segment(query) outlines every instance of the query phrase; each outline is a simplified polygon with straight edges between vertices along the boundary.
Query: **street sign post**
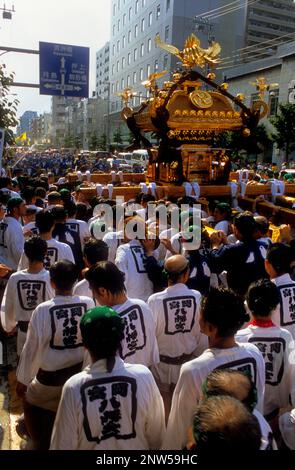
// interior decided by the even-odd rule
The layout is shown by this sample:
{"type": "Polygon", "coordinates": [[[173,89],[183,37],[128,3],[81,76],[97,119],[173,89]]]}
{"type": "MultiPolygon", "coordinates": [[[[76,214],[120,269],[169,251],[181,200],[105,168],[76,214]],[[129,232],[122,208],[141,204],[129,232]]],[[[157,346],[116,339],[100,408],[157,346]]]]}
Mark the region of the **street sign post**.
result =
{"type": "Polygon", "coordinates": [[[59,96],[88,98],[89,94],[89,48],[85,47],[39,42],[40,60],[40,94],[59,96]]]}
{"type": "Polygon", "coordinates": [[[4,145],[5,129],[1,128],[0,129],[0,172],[2,169],[2,163],[3,155],[4,145]]]}

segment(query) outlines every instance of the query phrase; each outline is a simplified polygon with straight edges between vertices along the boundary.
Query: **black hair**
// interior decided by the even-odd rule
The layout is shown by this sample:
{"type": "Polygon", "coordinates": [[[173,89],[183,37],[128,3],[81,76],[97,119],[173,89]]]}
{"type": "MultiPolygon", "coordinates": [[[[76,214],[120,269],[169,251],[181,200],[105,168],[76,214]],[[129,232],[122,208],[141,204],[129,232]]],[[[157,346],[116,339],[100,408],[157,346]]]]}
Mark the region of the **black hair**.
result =
{"type": "Polygon", "coordinates": [[[62,199],[60,193],[56,191],[53,191],[48,194],[48,204],[53,204],[62,199]]]}
{"type": "Polygon", "coordinates": [[[32,200],[36,195],[34,187],[30,186],[26,186],[28,187],[23,188],[21,192],[21,197],[25,200],[26,204],[31,204],[32,202],[32,200]]]}
{"type": "Polygon", "coordinates": [[[125,290],[124,282],[125,278],[124,273],[119,270],[116,265],[107,261],[103,261],[98,263],[93,266],[87,271],[85,276],[92,290],[95,290],[99,288],[104,288],[108,291],[113,295],[118,294],[125,290]]]}
{"type": "Polygon", "coordinates": [[[280,243],[274,243],[268,248],[266,258],[276,272],[278,276],[288,273],[290,270],[290,266],[292,259],[292,251],[290,246],[280,243]]]}
{"type": "Polygon", "coordinates": [[[53,216],[56,223],[64,223],[67,217],[67,213],[66,209],[62,206],[54,206],[51,210],[51,212],[53,216]]]}
{"type": "Polygon", "coordinates": [[[83,253],[89,263],[92,265],[96,264],[97,262],[106,261],[108,260],[108,250],[109,252],[108,246],[105,242],[101,240],[97,240],[93,238],[93,239],[88,240],[85,244],[84,249],[84,253],[83,253]]]}
{"type": "Polygon", "coordinates": [[[230,289],[224,288],[212,288],[207,296],[203,299],[202,306],[202,313],[205,321],[217,327],[219,337],[231,337],[241,328],[246,321],[249,321],[249,317],[246,313],[243,298],[230,289]]]}
{"type": "Polygon", "coordinates": [[[72,289],[74,285],[78,278],[79,273],[77,267],[70,261],[66,260],[62,260],[55,263],[51,266],[49,271],[50,273],[50,278],[55,284],[58,290],[64,291],[68,291],[72,289]]]}
{"type": "Polygon", "coordinates": [[[89,217],[87,205],[84,203],[77,203],[76,208],[76,219],[88,222],[88,221],[90,217],[89,217]]]}
{"type": "Polygon", "coordinates": [[[124,337],[124,322],[121,317],[111,316],[108,318],[102,318],[87,324],[81,324],[80,327],[82,339],[84,345],[95,359],[95,360],[104,359],[112,359],[116,354],[124,337]]]}
{"type": "Polygon", "coordinates": [[[30,262],[38,261],[40,262],[44,262],[44,258],[46,254],[47,250],[47,242],[43,240],[38,236],[33,236],[24,242],[24,252],[30,262]]]}
{"type": "Polygon", "coordinates": [[[141,198],[141,203],[155,202],[155,200],[156,200],[154,196],[150,194],[143,194],[141,198]]]}
{"type": "Polygon", "coordinates": [[[66,211],[69,218],[73,218],[76,214],[77,210],[77,208],[76,204],[72,201],[66,201],[64,207],[66,211]]]}
{"type": "Polygon", "coordinates": [[[246,211],[237,215],[234,220],[234,224],[237,229],[240,233],[243,239],[244,240],[248,240],[253,238],[254,233],[256,229],[256,223],[254,218],[251,212],[246,211]]]}
{"type": "Polygon", "coordinates": [[[234,452],[238,451],[246,453],[259,450],[261,445],[261,431],[259,423],[256,417],[238,400],[232,397],[220,395],[208,398],[199,405],[194,418],[193,427],[193,431],[196,442],[196,447],[200,453],[205,452],[207,456],[209,452],[234,452]]]}
{"type": "Polygon", "coordinates": [[[269,228],[269,223],[266,217],[262,216],[257,216],[253,219],[255,219],[256,227],[256,229],[260,231],[263,235],[267,235],[269,228]]]}
{"type": "Polygon", "coordinates": [[[46,189],[42,187],[37,187],[35,191],[36,198],[37,197],[38,197],[42,199],[45,199],[46,195],[46,189]]]}
{"type": "Polygon", "coordinates": [[[279,290],[276,285],[272,282],[266,279],[262,279],[258,281],[251,284],[248,290],[247,297],[247,303],[250,310],[254,317],[256,316],[263,317],[268,317],[272,311],[277,307],[280,302],[280,294],[279,290]]]}
{"type": "Polygon", "coordinates": [[[36,215],[35,224],[38,229],[40,234],[45,233],[47,233],[54,227],[55,221],[54,217],[50,211],[46,210],[42,211],[38,211],[36,215]]]}

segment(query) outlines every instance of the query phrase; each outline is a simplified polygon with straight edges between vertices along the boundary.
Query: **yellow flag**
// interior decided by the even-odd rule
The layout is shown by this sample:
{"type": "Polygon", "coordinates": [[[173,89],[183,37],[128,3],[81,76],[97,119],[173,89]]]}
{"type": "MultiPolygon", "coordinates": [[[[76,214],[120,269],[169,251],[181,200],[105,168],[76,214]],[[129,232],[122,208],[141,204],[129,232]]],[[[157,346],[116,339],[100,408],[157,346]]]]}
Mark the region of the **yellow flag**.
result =
{"type": "Polygon", "coordinates": [[[25,132],[23,133],[15,139],[17,143],[18,142],[25,142],[27,139],[27,133],[25,132]]]}

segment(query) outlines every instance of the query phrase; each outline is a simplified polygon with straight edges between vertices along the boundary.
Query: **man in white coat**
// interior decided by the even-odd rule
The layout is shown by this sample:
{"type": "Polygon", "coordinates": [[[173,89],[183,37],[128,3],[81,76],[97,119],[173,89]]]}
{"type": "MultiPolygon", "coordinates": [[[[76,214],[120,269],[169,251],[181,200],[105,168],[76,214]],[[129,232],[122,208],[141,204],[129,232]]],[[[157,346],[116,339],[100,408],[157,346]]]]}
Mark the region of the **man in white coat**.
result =
{"type": "Polygon", "coordinates": [[[181,368],[179,379],[174,391],[166,435],[163,448],[178,450],[184,448],[187,440],[187,432],[193,421],[193,415],[200,399],[201,387],[203,382],[210,372],[216,369],[232,368],[248,372],[257,389],[258,397],[257,410],[263,412],[263,407],[265,380],[265,367],[262,355],[256,346],[247,343],[243,344],[236,343],[234,335],[249,318],[245,311],[243,300],[232,291],[224,288],[211,290],[208,296],[204,301],[201,309],[200,322],[201,332],[209,337],[209,349],[205,350],[201,356],[184,364],[181,368]]]}
{"type": "Polygon", "coordinates": [[[20,359],[17,371],[17,394],[24,399],[24,411],[26,428],[35,448],[39,450],[45,450],[49,448],[51,431],[61,395],[62,387],[68,378],[81,370],[82,366],[84,353],[79,324],[84,313],[95,305],[93,300],[87,297],[76,296],[72,294],[73,286],[77,279],[78,273],[74,264],[65,260],[54,264],[50,269],[50,277],[52,286],[55,290],[55,297],[51,300],[40,304],[33,313],[29,325],[27,337],[20,359]]]}
{"type": "Polygon", "coordinates": [[[125,364],[117,354],[124,332],[124,323],[117,313],[109,307],[96,307],[85,314],[80,323],[83,343],[90,353],[91,359],[91,365],[82,372],[69,379],[64,386],[60,403],[53,430],[50,450],[139,450],[160,449],[165,431],[164,410],[162,399],[151,373],[145,366],[132,364],[125,364]]]}
{"type": "Polygon", "coordinates": [[[160,356],[160,363],[152,367],[152,371],[160,390],[164,400],[166,416],[168,418],[171,405],[172,394],[179,376],[181,365],[199,355],[208,347],[208,338],[200,333],[199,319],[201,295],[198,291],[192,290],[185,285],[189,278],[190,274],[190,268],[188,260],[183,255],[174,255],[166,260],[164,267],[168,281],[168,288],[163,291],[152,295],[148,300],[148,304],[153,314],[156,324],[156,335],[158,343],[160,356]]]}
{"type": "Polygon", "coordinates": [[[112,262],[100,262],[88,270],[86,277],[93,292],[94,297],[98,304],[108,306],[114,309],[124,321],[125,328],[124,335],[119,352],[120,356],[125,362],[144,365],[148,367],[155,365],[159,362],[159,354],[155,331],[155,322],[152,313],[146,303],[139,299],[129,298],[126,294],[124,283],[124,275],[112,262]]]}

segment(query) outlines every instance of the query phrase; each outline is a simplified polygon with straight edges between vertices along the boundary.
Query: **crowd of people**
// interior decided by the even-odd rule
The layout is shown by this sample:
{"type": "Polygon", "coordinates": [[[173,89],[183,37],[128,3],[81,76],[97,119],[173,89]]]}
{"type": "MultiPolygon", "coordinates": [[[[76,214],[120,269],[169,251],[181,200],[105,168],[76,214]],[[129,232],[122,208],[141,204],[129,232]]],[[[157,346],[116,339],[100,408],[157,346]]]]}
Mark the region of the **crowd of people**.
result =
{"type": "Polygon", "coordinates": [[[23,403],[23,414],[17,425],[24,449],[101,450],[195,449],[200,450],[242,450],[295,449],[295,278],[293,274],[295,262],[295,242],[289,229],[280,242],[273,243],[269,234],[269,220],[255,212],[233,211],[228,203],[220,201],[203,202],[200,228],[196,224],[196,199],[192,197],[158,199],[152,194],[139,194],[137,201],[125,201],[123,209],[115,200],[96,197],[88,201],[81,189],[58,185],[53,174],[26,174],[25,167],[16,172],[14,178],[0,177],[0,283],[2,336],[16,337],[17,369],[17,393],[23,403]],[[190,243],[191,237],[200,230],[199,246],[190,243]],[[177,209],[179,226],[175,227],[171,222],[177,209]],[[166,223],[159,217],[163,207],[167,214],[166,223]]]}

